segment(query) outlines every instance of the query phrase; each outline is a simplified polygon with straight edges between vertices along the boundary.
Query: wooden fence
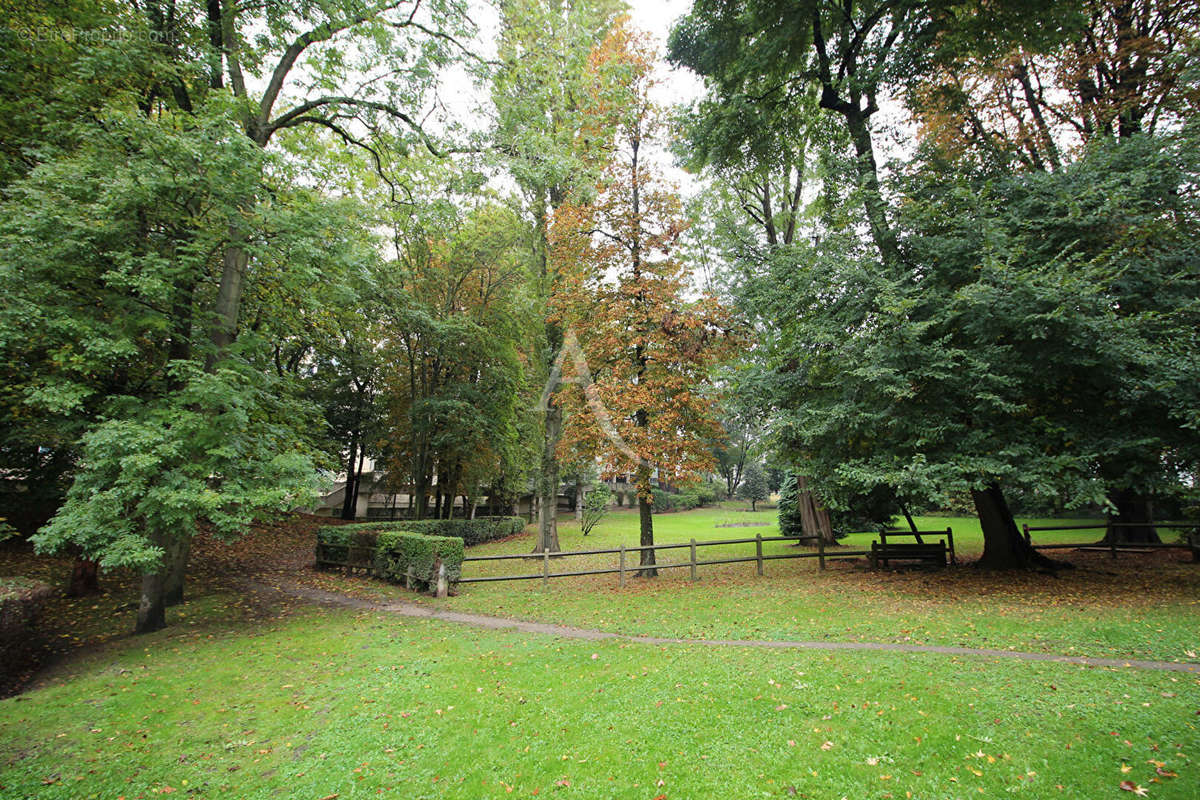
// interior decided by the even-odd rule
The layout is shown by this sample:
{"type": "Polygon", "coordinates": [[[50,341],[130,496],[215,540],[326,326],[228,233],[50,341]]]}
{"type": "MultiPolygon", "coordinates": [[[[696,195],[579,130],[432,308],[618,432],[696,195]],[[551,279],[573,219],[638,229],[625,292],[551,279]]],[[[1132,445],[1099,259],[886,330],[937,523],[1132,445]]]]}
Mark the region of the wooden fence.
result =
{"type": "Polygon", "coordinates": [[[763,574],[764,561],[782,559],[817,558],[821,570],[825,569],[826,560],[870,555],[868,551],[862,550],[826,552],[823,540],[818,537],[763,537],[759,535],[752,538],[721,540],[666,544],[561,552],[550,552],[501,555],[469,556],[463,559],[464,564],[473,562],[540,559],[542,568],[540,572],[531,574],[467,577],[460,578],[459,583],[542,579],[544,585],[552,578],[605,574],[619,574],[619,584],[624,587],[627,573],[636,573],[646,569],[660,570],[689,567],[691,580],[698,580],[698,567],[722,564],[756,562],[758,576],[763,574]],[[551,572],[551,560],[580,556],[618,555],[618,567],[551,572]],[[628,556],[635,553],[684,549],[689,551],[689,560],[643,566],[628,563],[628,556]],[[698,559],[699,548],[741,545],[755,543],[755,555],[703,560],[698,559]],[[767,542],[786,541],[796,543],[817,540],[817,552],[801,551],[790,553],[764,554],[762,545],[767,542]]]}
{"type": "Polygon", "coordinates": [[[1073,549],[1100,551],[1109,551],[1114,559],[1119,552],[1145,552],[1149,550],[1173,548],[1191,550],[1194,560],[1200,562],[1200,523],[1192,522],[1166,522],[1144,523],[1118,522],[1109,521],[1101,524],[1057,526],[1035,526],[1023,525],[1023,532],[1026,542],[1036,550],[1073,549]],[[1147,528],[1164,528],[1191,531],[1183,542],[1147,542],[1117,543],[1112,536],[1108,535],[1114,525],[1118,527],[1147,528]],[[1095,541],[1076,543],[1061,543],[1033,544],[1031,533],[1054,531],[1072,531],[1074,530],[1104,530],[1109,542],[1095,541]]]}

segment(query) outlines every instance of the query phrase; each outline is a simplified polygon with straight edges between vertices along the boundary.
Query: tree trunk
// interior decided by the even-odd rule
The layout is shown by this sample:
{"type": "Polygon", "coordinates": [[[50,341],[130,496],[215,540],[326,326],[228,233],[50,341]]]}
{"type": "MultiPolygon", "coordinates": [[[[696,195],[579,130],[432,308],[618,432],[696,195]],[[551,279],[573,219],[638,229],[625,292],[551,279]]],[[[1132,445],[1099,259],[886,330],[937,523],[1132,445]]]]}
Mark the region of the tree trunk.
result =
{"type": "MultiPolygon", "coordinates": [[[[650,466],[643,464],[637,470],[637,492],[639,513],[640,543],[641,547],[649,547],[654,545],[652,513],[652,488],[650,484],[650,466]]],[[[648,578],[657,577],[655,550],[648,549],[640,551],[639,563],[641,568],[638,573],[638,577],[648,578]]]]}
{"type": "Polygon", "coordinates": [[[993,569],[1027,569],[1036,567],[1051,568],[1062,565],[1047,558],[1034,550],[1025,540],[1018,529],[999,484],[992,484],[984,489],[971,492],[984,537],[984,552],[978,564],[982,567],[993,569]]]}
{"type": "Polygon", "coordinates": [[[557,455],[557,447],[562,433],[562,408],[551,400],[547,402],[545,414],[545,431],[541,461],[541,472],[538,484],[539,511],[538,516],[538,535],[536,543],[537,553],[548,548],[552,553],[561,551],[557,529],[557,517],[559,474],[559,465],[557,455]]]}
{"type": "Polygon", "coordinates": [[[166,605],[164,596],[167,574],[167,568],[170,545],[161,534],[150,534],[151,543],[163,549],[163,560],[154,570],[143,574],[141,584],[141,594],[135,630],[136,634],[150,633],[166,627],[165,614],[166,605]]]}
{"type": "Polygon", "coordinates": [[[346,520],[354,520],[356,516],[358,491],[358,476],[356,472],[358,444],[357,435],[351,438],[349,455],[346,464],[346,475],[345,488],[341,519],[346,520]]]}
{"type": "Polygon", "coordinates": [[[1109,528],[1103,540],[1105,544],[1148,543],[1160,543],[1161,539],[1155,527],[1143,523],[1154,523],[1153,501],[1131,489],[1123,489],[1117,493],[1114,501],[1118,514],[1109,518],[1109,528]],[[1121,523],[1142,523],[1141,525],[1126,525],[1121,523]]]}
{"type": "Polygon", "coordinates": [[[586,490],[582,482],[578,482],[576,485],[575,512],[575,517],[576,521],[582,523],[583,517],[584,505],[586,501],[586,490]]]}
{"type": "Polygon", "coordinates": [[[887,218],[887,205],[883,197],[878,176],[878,167],[874,152],[867,115],[857,110],[857,105],[840,109],[846,121],[856,153],[856,170],[871,234],[885,264],[896,265],[900,260],[900,252],[896,236],[887,218]]]}
{"type": "Polygon", "coordinates": [[[67,597],[84,597],[99,594],[101,590],[98,581],[98,572],[99,562],[82,557],[77,555],[74,562],[67,592],[67,597]]]}
{"type": "Polygon", "coordinates": [[[168,547],[164,557],[164,567],[166,574],[163,595],[165,606],[174,606],[182,603],[184,599],[185,576],[190,552],[191,540],[190,538],[174,540],[168,547]]]}
{"type": "Polygon", "coordinates": [[[797,474],[797,504],[801,517],[801,526],[803,534],[807,537],[817,537],[827,545],[831,545],[836,543],[828,511],[816,498],[812,491],[807,486],[807,477],[797,474]]]}

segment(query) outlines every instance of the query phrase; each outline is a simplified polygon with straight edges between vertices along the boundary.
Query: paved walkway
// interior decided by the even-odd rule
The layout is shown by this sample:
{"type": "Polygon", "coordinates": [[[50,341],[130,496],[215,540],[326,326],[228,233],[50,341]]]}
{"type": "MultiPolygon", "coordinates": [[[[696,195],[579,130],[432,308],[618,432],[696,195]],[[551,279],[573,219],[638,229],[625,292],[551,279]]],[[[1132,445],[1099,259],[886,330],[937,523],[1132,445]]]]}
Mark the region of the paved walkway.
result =
{"type": "Polygon", "coordinates": [[[632,635],[461,612],[403,602],[375,602],[296,585],[272,586],[249,580],[242,582],[249,588],[262,592],[275,592],[308,600],[317,604],[400,614],[409,617],[433,619],[495,630],[514,630],[527,633],[590,641],[613,640],[658,645],[682,645],[784,649],[882,651],[887,652],[924,653],[1058,663],[1110,668],[1132,668],[1200,674],[1200,664],[1127,659],[1113,659],[1057,655],[1006,650],[877,642],[690,639],[632,635]]]}

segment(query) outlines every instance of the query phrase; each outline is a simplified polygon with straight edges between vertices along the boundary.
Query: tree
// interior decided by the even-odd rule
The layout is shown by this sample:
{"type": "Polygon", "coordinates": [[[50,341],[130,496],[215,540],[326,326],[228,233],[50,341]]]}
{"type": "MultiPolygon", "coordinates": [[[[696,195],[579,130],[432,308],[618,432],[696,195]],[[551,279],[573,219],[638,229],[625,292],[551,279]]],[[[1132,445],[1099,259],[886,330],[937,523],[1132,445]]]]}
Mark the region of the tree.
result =
{"type": "Polygon", "coordinates": [[[766,475],[760,464],[756,461],[751,461],[746,468],[744,480],[739,490],[739,496],[751,503],[751,510],[756,512],[756,502],[767,500],[769,496],[766,475]]]}
{"type": "MultiPolygon", "coordinates": [[[[230,215],[242,216],[241,199],[261,191],[261,150],[228,142],[228,119],[219,114],[181,126],[132,114],[111,113],[85,135],[79,151],[41,164],[14,187],[0,235],[0,290],[7,301],[0,319],[0,346],[23,366],[22,382],[11,387],[25,411],[63,422],[58,434],[78,430],[80,461],[63,507],[34,540],[41,551],[73,547],[105,567],[130,566],[147,570],[139,628],[162,627],[170,572],[202,519],[226,536],[265,510],[303,506],[312,496],[316,474],[304,430],[319,428],[286,381],[265,378],[264,341],[252,331],[218,370],[205,372],[197,359],[213,251],[222,246],[230,215]]],[[[264,209],[253,221],[265,237],[255,251],[259,281],[276,283],[283,300],[317,274],[297,252],[336,253],[338,245],[321,231],[293,228],[289,213],[264,209]],[[289,274],[281,272],[285,252],[289,274]]],[[[263,310],[266,298],[256,294],[253,302],[263,310]]]]}
{"type": "Polygon", "coordinates": [[[529,393],[523,378],[523,364],[530,360],[530,318],[525,241],[529,229],[511,210],[483,201],[475,208],[429,221],[401,253],[391,297],[384,310],[384,359],[389,365],[383,380],[388,417],[382,439],[393,489],[405,488],[414,501],[413,513],[418,519],[429,515],[428,496],[434,494],[433,515],[450,516],[455,496],[462,495],[468,510],[486,486],[494,491],[508,489],[526,472],[519,440],[519,399],[529,393]]]}
{"type": "MultiPolygon", "coordinates": [[[[1049,28],[1034,40],[965,43],[949,50],[937,69],[917,83],[908,100],[925,129],[925,140],[938,148],[943,158],[969,169],[1002,169],[1014,171],[1063,171],[1088,148],[1104,147],[1107,138],[1125,139],[1179,127],[1193,114],[1200,99],[1200,85],[1185,65],[1200,45],[1200,11],[1192,4],[1163,0],[1097,0],[1078,4],[1070,25],[1049,28]]],[[[1146,477],[1164,466],[1159,451],[1135,447],[1113,455],[1096,467],[1103,476],[1114,513],[1107,539],[1118,541],[1159,541],[1153,527],[1122,525],[1153,521],[1153,497],[1148,491],[1146,477]]],[[[1118,301],[1118,310],[1145,309],[1144,282],[1124,281],[1113,289],[1135,290],[1118,301]]]]}
{"type": "MultiPolygon", "coordinates": [[[[532,244],[538,300],[545,309],[552,304],[560,279],[549,256],[549,222],[554,212],[572,197],[589,193],[604,161],[603,151],[611,126],[588,101],[589,92],[612,84],[611,63],[590,58],[594,44],[607,36],[624,4],[611,0],[507,0],[501,5],[502,25],[499,46],[500,67],[495,76],[492,93],[497,113],[496,141],[511,174],[521,188],[536,232],[532,244]]],[[[564,422],[563,414],[554,397],[555,386],[550,386],[543,403],[541,458],[535,481],[539,512],[536,551],[560,549],[557,536],[558,493],[561,478],[558,448],[564,422]]],[[[563,332],[553,319],[546,318],[540,365],[546,377],[553,376],[552,364],[563,346],[563,332]]]]}
{"type": "MultiPolygon", "coordinates": [[[[574,414],[563,440],[566,446],[598,456],[610,474],[632,474],[638,495],[641,545],[653,545],[652,478],[656,470],[660,481],[681,482],[711,468],[711,456],[706,445],[716,434],[713,398],[705,393],[709,370],[725,348],[725,313],[711,298],[686,300],[684,266],[670,256],[684,226],[677,196],[663,187],[645,156],[661,123],[650,97],[652,55],[645,42],[626,28],[618,28],[603,43],[595,56],[621,66],[626,76],[620,94],[592,98],[618,113],[616,148],[593,203],[563,205],[554,216],[551,232],[552,260],[566,278],[555,308],[565,331],[571,359],[563,378],[584,384],[584,392],[559,392],[574,414]]],[[[640,576],[655,577],[653,550],[642,550],[640,576]]]]}
{"type": "MultiPolygon", "coordinates": [[[[182,364],[199,358],[209,378],[240,373],[239,363],[254,350],[252,338],[243,345],[238,338],[254,331],[242,314],[260,266],[263,230],[255,226],[266,164],[261,154],[280,132],[306,126],[330,130],[347,144],[367,148],[380,161],[378,147],[360,132],[391,132],[397,138],[414,138],[430,149],[438,149],[414,116],[443,63],[463,50],[458,33],[466,18],[455,3],[388,3],[369,8],[351,2],[287,7],[212,2],[167,10],[155,3],[123,11],[122,20],[145,34],[166,67],[129,102],[150,123],[165,121],[183,130],[200,129],[210,133],[196,150],[212,160],[199,165],[204,176],[218,163],[227,170],[220,197],[221,227],[194,226],[186,214],[172,226],[168,238],[153,230],[133,230],[127,242],[109,244],[119,252],[145,241],[192,256],[167,284],[171,290],[154,299],[172,306],[162,329],[152,338],[168,356],[167,381],[156,397],[166,415],[185,413],[171,399],[197,379],[182,364]],[[194,257],[208,253],[221,254],[215,294],[208,292],[207,264],[197,263],[194,257]],[[264,66],[269,78],[255,91],[245,78],[244,69],[257,70],[264,66]],[[304,57],[306,80],[298,81],[296,67],[304,57]],[[339,39],[357,37],[358,46],[347,49],[339,39]],[[358,90],[342,93],[353,73],[358,90]],[[209,119],[219,119],[220,132],[206,127],[209,119]]],[[[98,517],[111,523],[106,532],[93,530],[84,543],[113,563],[133,563],[145,569],[137,630],[144,632],[163,627],[166,574],[185,569],[191,526],[164,527],[169,517],[155,513],[135,517],[145,526],[142,550],[130,555],[130,530],[111,512],[98,517]],[[106,534],[124,555],[108,553],[101,540],[106,534]]],[[[137,446],[158,447],[153,429],[165,416],[109,431],[126,437],[127,456],[114,462],[135,469],[137,446]]],[[[76,474],[75,483],[100,493],[99,477],[122,484],[122,473],[100,458],[86,464],[92,475],[76,474]]],[[[40,541],[45,548],[63,547],[72,537],[63,525],[54,523],[40,541]]],[[[88,497],[73,489],[59,517],[78,519],[88,497]]],[[[115,454],[119,449],[97,429],[91,445],[115,454]]],[[[221,503],[206,501],[186,508],[223,515],[221,503]]],[[[135,285],[137,292],[163,292],[160,286],[135,285]]],[[[185,464],[165,458],[162,467],[184,469],[185,464]]],[[[221,417],[220,407],[208,408],[213,423],[221,417]]],[[[267,470],[256,473],[269,482],[278,477],[267,470]]],[[[229,517],[245,520],[250,508],[229,517]]],[[[247,502],[259,494],[238,492],[247,502]]],[[[250,385],[233,382],[239,393],[250,385]]],[[[123,398],[124,385],[111,393],[123,398]]],[[[112,151],[124,155],[118,142],[112,151]]]]}
{"type": "Polygon", "coordinates": [[[583,512],[581,520],[581,531],[584,536],[588,535],[594,528],[608,513],[612,500],[612,490],[604,483],[599,483],[589,491],[583,502],[583,512]]]}
{"type": "Polygon", "coordinates": [[[780,431],[784,445],[837,508],[848,509],[854,495],[886,487],[903,497],[934,501],[949,491],[970,491],[984,531],[983,565],[995,567],[1048,566],[1046,560],[1023,544],[1003,497],[1003,486],[1019,486],[1044,496],[1064,495],[1075,505],[1102,501],[1107,489],[1097,466],[1134,449],[1151,455],[1156,468],[1138,476],[1144,486],[1165,490],[1197,458],[1188,387],[1193,361],[1177,361],[1175,344],[1192,340],[1191,280],[1179,270],[1180,253],[1189,251],[1199,217],[1192,208],[1190,133],[1172,139],[1137,138],[1096,148],[1060,174],[972,177],[925,168],[904,188],[907,246],[924,269],[918,280],[905,271],[891,273],[850,255],[852,244],[827,240],[823,250],[778,263],[778,272],[763,282],[784,279],[795,304],[777,321],[791,345],[776,350],[778,404],[788,412],[780,431]],[[1128,280],[1140,284],[1147,301],[1136,310],[1122,307],[1128,280]]]}

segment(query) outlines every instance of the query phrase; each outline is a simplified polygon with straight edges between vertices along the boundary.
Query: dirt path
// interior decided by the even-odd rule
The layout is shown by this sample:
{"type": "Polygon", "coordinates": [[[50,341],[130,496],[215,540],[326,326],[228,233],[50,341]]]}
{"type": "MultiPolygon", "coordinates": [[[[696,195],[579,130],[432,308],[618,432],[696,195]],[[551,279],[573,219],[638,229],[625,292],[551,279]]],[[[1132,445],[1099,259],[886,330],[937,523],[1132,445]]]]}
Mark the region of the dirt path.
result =
{"type": "Polygon", "coordinates": [[[811,641],[690,639],[632,635],[454,611],[403,602],[375,602],[292,584],[272,586],[244,579],[241,584],[255,592],[280,594],[307,600],[316,604],[398,614],[409,617],[432,619],[496,630],[512,630],[527,633],[590,641],[614,640],[655,645],[686,645],[783,649],[880,651],[908,653],[924,653],[1058,663],[1110,668],[1132,668],[1200,674],[1200,664],[1126,659],[1111,659],[935,645],[914,645],[880,642],[843,642],[811,641]]]}

